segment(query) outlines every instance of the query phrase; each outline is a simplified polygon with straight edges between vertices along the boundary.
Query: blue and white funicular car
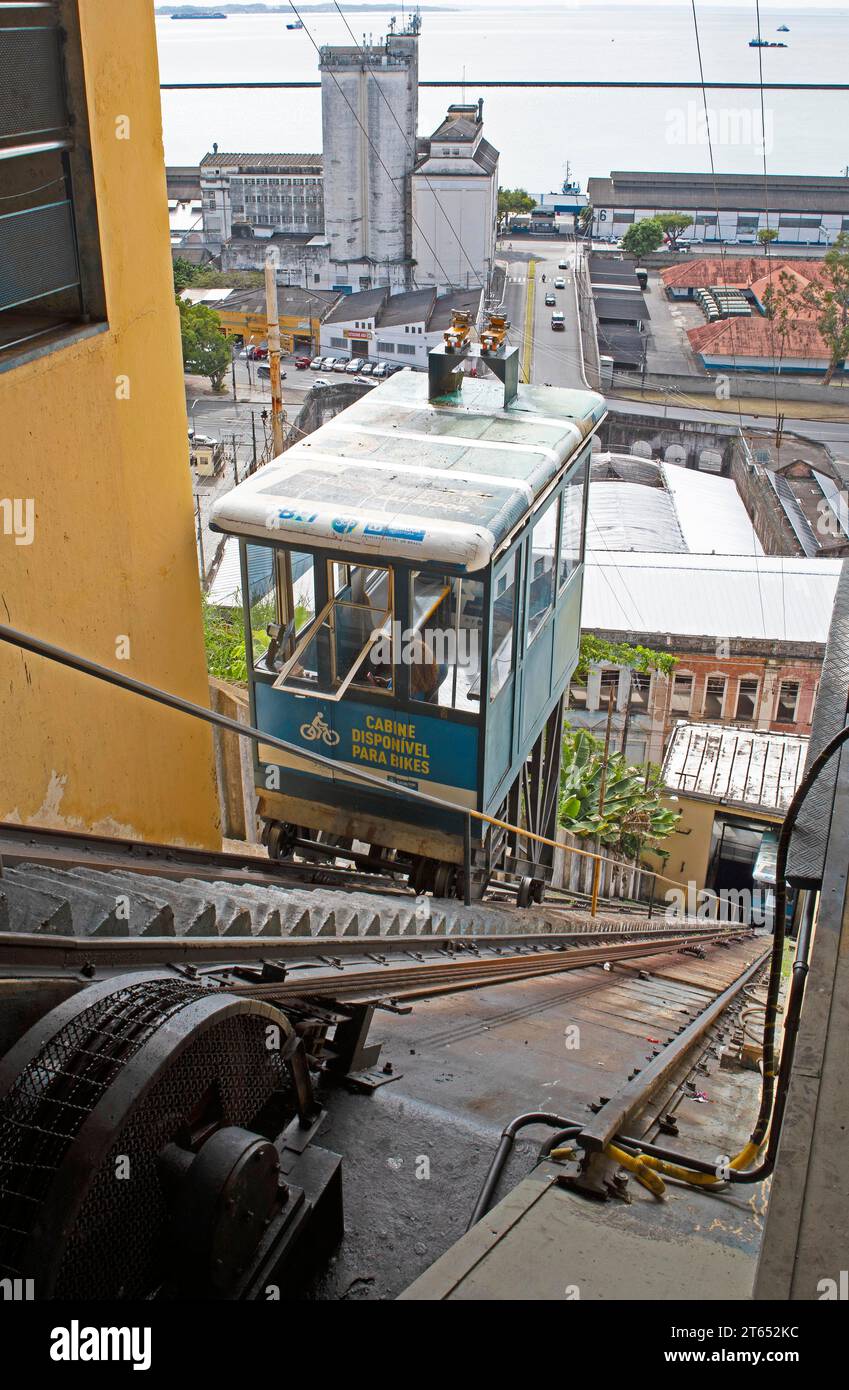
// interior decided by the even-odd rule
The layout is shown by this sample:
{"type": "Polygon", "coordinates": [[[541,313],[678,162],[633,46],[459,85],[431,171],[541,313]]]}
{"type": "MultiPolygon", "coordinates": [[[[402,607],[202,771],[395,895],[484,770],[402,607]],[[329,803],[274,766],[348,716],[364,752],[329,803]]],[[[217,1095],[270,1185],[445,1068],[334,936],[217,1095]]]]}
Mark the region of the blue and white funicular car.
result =
{"type": "Polygon", "coordinates": [[[564,696],[578,653],[585,520],[591,437],[605,414],[603,399],[594,393],[517,384],[516,348],[501,347],[483,358],[497,375],[463,376],[462,360],[477,351],[446,336],[446,345],[430,353],[429,374],[398,373],[284,452],[217,503],[213,525],[240,538],[252,722],[291,745],[291,753],[263,744],[255,752],[256,786],[270,854],[345,855],[361,866],[406,873],[417,891],[478,896],[494,876],[518,886],[519,901],[540,900],[551,866],[551,849],[472,818],[470,883],[463,871],[468,808],[549,837],[555,833],[564,696]],[[368,771],[379,785],[355,780],[350,770],[368,771]],[[410,790],[439,798],[441,806],[408,795],[410,790]],[[312,751],[332,760],[332,767],[309,760],[312,751]]]}

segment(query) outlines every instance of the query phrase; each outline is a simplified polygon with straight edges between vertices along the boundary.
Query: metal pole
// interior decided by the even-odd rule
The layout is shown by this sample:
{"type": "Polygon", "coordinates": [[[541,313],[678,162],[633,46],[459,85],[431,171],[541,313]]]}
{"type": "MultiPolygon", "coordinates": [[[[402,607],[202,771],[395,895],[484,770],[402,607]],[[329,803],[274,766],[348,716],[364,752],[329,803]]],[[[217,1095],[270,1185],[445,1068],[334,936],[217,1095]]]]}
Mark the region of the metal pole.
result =
{"type": "Polygon", "coordinates": [[[281,369],[281,349],[279,323],[276,273],[279,262],[279,253],[276,248],[270,248],[266,251],[265,266],[266,312],[272,407],[272,440],[274,457],[283,452],[283,415],[281,369]]]}
{"type": "Polygon", "coordinates": [[[253,454],[252,472],[255,472],[257,467],[257,450],[256,431],[255,414],[252,410],[251,415],[252,445],[252,456],[253,454]]]}
{"type": "Polygon", "coordinates": [[[471,907],[471,817],[467,814],[464,820],[464,906],[471,907]]]}
{"type": "MultiPolygon", "coordinates": [[[[603,762],[599,792],[599,813],[603,813],[606,780],[614,699],[613,698],[613,688],[609,690],[608,710],[605,737],[603,762]]],[[[600,856],[595,859],[594,866],[591,905],[591,916],[596,917],[601,869],[601,861],[600,856]]]]}
{"type": "Polygon", "coordinates": [[[195,495],[196,504],[197,532],[200,560],[200,570],[202,585],[205,589],[206,577],[205,557],[204,552],[202,519],[200,501],[200,495],[195,495]]]}

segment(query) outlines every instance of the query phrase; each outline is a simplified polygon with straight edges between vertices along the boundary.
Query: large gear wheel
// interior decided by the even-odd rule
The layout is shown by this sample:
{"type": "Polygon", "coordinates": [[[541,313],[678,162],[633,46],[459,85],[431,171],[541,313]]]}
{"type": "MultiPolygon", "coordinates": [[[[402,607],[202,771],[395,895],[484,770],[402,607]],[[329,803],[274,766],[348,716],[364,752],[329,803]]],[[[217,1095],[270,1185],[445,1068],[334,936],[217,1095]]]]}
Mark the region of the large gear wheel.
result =
{"type": "Polygon", "coordinates": [[[201,1295],[226,1296],[249,1260],[251,1242],[273,1218],[275,1201],[286,1189],[277,1180],[277,1152],[267,1139],[292,1117],[296,1107],[287,1060],[296,1042],[286,1017],[269,1004],[224,993],[172,974],[136,973],[87,987],[44,1016],[0,1061],[0,1261],[4,1273],[33,1279],[36,1298],[147,1298],[166,1288],[176,1267],[201,1295]],[[194,1255],[188,1259],[184,1212],[188,1206],[206,1214],[194,1255]]]}

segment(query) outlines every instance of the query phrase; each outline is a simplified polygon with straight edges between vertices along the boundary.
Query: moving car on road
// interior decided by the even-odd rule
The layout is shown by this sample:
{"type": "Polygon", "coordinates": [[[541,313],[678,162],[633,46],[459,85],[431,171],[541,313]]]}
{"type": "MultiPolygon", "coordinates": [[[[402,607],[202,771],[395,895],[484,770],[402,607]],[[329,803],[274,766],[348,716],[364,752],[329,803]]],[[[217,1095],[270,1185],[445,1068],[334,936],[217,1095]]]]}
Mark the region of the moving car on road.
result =
{"type": "Polygon", "coordinates": [[[568,262],[565,258],[558,261],[558,269],[568,269],[568,262]]]}
{"type": "Polygon", "coordinates": [[[564,289],[566,285],[565,278],[561,277],[555,278],[555,289],[564,289]]]}
{"type": "Polygon", "coordinates": [[[561,312],[554,312],[551,317],[551,328],[556,331],[565,331],[565,315],[561,312]]]}
{"type": "Polygon", "coordinates": [[[546,306],[552,306],[556,305],[556,297],[553,292],[549,291],[545,296],[545,302],[544,300],[546,306]]]}

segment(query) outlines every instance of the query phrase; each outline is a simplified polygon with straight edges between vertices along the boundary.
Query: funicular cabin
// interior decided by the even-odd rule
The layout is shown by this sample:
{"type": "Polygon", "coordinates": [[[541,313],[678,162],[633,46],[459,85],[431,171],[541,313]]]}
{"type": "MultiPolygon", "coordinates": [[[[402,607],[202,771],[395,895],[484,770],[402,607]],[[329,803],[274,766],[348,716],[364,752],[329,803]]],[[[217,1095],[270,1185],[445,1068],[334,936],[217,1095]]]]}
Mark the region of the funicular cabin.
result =
{"type": "Polygon", "coordinates": [[[541,900],[552,850],[465,814],[471,809],[548,836],[555,832],[564,694],[578,655],[586,499],[591,437],[605,414],[603,399],[594,393],[518,384],[516,348],[472,349],[462,330],[430,354],[429,375],[399,372],[285,452],[216,503],[213,526],[240,538],[252,722],[288,744],[290,751],[260,744],[254,755],[259,809],[270,854],[344,854],[362,866],[407,873],[416,890],[478,897],[494,875],[518,886],[519,901],[541,900]],[[464,358],[477,355],[497,374],[463,375],[464,358]]]}

